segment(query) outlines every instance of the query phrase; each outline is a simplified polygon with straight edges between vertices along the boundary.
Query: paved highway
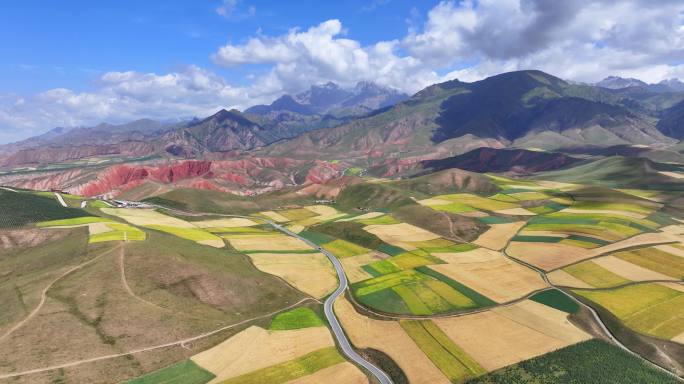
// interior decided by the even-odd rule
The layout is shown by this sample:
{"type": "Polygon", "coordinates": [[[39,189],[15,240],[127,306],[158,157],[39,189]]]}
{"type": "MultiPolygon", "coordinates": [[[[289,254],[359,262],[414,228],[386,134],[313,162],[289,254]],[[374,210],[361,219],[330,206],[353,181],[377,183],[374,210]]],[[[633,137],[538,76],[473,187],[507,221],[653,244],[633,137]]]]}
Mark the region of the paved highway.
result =
{"type": "Polygon", "coordinates": [[[275,223],[269,223],[275,228],[289,235],[297,238],[316,248],[328,257],[335,268],[340,283],[338,287],[328,298],[324,303],[324,313],[331,327],[341,349],[349,358],[369,371],[382,384],[392,384],[390,377],[382,370],[366,360],[362,357],[353,349],[336,316],[333,310],[333,306],[336,299],[343,294],[348,286],[348,282],[342,266],[338,259],[333,255],[318,245],[275,223]]]}
{"type": "MultiPolygon", "coordinates": [[[[335,300],[344,293],[348,286],[348,282],[342,266],[338,259],[332,254],[316,244],[304,238],[282,226],[270,220],[263,218],[259,218],[285,234],[299,239],[326,255],[333,265],[336,271],[339,282],[339,286],[327,299],[324,303],[324,313],[330,325],[338,344],[345,355],[353,361],[367,370],[377,379],[380,384],[393,384],[391,378],[382,370],[373,364],[366,360],[355,351],[343,330],[334,312],[333,307],[335,300]]],[[[187,212],[166,207],[159,205],[153,205],[156,207],[185,214],[196,216],[210,215],[215,216],[236,217],[255,219],[253,216],[232,215],[228,214],[202,213],[187,212]]]]}

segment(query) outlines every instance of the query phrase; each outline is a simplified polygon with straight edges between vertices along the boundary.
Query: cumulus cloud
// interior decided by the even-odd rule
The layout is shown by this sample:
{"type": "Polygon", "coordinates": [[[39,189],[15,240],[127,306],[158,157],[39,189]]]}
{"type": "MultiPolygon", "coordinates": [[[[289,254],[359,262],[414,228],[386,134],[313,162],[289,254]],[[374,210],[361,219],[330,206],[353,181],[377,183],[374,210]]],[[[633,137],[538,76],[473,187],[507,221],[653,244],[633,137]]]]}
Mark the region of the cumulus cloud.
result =
{"type": "MultiPolygon", "coordinates": [[[[684,77],[684,1],[662,0],[655,5],[649,0],[479,0],[441,1],[427,13],[422,21],[413,20],[405,35],[392,40],[363,44],[349,37],[343,23],[335,18],[315,25],[293,28],[281,35],[265,35],[259,32],[244,41],[226,43],[210,55],[214,64],[230,70],[239,66],[249,74],[246,85],[233,87],[222,77],[208,70],[191,66],[182,71],[165,74],[129,72],[108,72],[98,78],[92,91],[80,92],[60,88],[46,91],[34,96],[0,95],[0,141],[7,141],[8,128],[32,133],[60,125],[79,125],[123,121],[144,117],[165,119],[207,115],[225,107],[244,107],[270,101],[284,93],[298,92],[312,84],[332,81],[348,86],[362,80],[369,80],[411,93],[433,83],[455,78],[471,81],[502,72],[523,69],[540,69],[566,79],[593,82],[609,75],[629,76],[652,82],[675,77],[684,77]]],[[[224,0],[216,10],[219,15],[233,20],[240,15],[254,14],[254,10],[238,0],[224,0]]]]}
{"type": "Polygon", "coordinates": [[[3,130],[5,137],[0,137],[0,142],[38,133],[43,130],[57,126],[76,126],[93,125],[104,121],[114,123],[125,122],[144,117],[163,120],[172,119],[182,119],[207,116],[222,108],[244,108],[246,101],[252,99],[266,101],[257,95],[250,96],[247,88],[230,86],[223,77],[196,66],[190,66],[181,71],[162,75],[129,71],[125,72],[107,72],[96,80],[97,89],[87,92],[76,92],[63,88],[47,90],[27,99],[19,96],[8,96],[0,99],[0,127],[13,127],[13,132],[3,130]]]}

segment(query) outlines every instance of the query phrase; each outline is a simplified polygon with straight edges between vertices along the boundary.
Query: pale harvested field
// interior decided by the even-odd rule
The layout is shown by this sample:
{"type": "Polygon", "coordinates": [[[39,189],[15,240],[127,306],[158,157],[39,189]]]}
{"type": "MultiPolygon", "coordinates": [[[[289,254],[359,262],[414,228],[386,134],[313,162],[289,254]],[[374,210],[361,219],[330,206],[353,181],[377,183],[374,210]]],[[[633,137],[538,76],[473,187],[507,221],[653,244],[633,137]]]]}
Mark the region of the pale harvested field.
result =
{"type": "Polygon", "coordinates": [[[259,213],[269,218],[273,221],[278,222],[285,222],[289,221],[289,219],[285,217],[274,211],[264,211],[259,213]]]}
{"type": "Polygon", "coordinates": [[[519,235],[534,236],[546,236],[566,238],[570,236],[573,233],[567,232],[562,232],[564,233],[554,231],[542,230],[531,230],[525,229],[521,231],[520,230],[519,235]]]}
{"type": "Polygon", "coordinates": [[[447,264],[436,264],[429,267],[459,282],[499,303],[507,302],[519,298],[539,289],[546,287],[547,285],[538,273],[514,262],[505,257],[498,252],[484,249],[473,250],[459,254],[465,257],[459,260],[451,257],[447,264]],[[473,258],[479,258],[484,261],[469,261],[470,253],[473,258]]]}
{"type": "Polygon", "coordinates": [[[340,297],[335,303],[334,309],[346,333],[354,345],[359,348],[371,348],[382,351],[395,361],[404,372],[411,383],[423,383],[427,384],[438,383],[448,384],[449,380],[442,373],[425,355],[415,343],[404,331],[397,321],[383,321],[371,319],[357,313],[344,297],[340,297]]]}
{"type": "Polygon", "coordinates": [[[684,179],[684,174],[682,173],[666,171],[659,171],[660,174],[673,178],[680,179],[684,179]]]}
{"type": "Polygon", "coordinates": [[[504,248],[509,240],[527,223],[523,221],[516,222],[501,224],[491,224],[489,229],[477,238],[473,243],[489,249],[500,250],[504,248]]]}
{"type": "Polygon", "coordinates": [[[496,260],[498,259],[498,253],[484,248],[478,248],[464,252],[451,252],[443,253],[437,252],[432,254],[441,259],[447,263],[455,264],[478,263],[496,260]]]}
{"type": "Polygon", "coordinates": [[[376,218],[385,215],[385,213],[381,212],[368,212],[370,213],[362,214],[362,215],[350,218],[346,218],[338,221],[348,221],[363,220],[376,218]]]}
{"type": "Polygon", "coordinates": [[[246,227],[258,225],[255,221],[245,218],[222,218],[218,219],[199,221],[193,222],[191,223],[201,228],[218,228],[225,227],[229,228],[238,227],[246,227]]]}
{"type": "Polygon", "coordinates": [[[324,205],[315,205],[311,206],[308,206],[302,207],[312,212],[322,216],[329,216],[339,214],[339,211],[332,207],[324,205]]]}
{"type": "Polygon", "coordinates": [[[546,335],[560,340],[567,344],[574,344],[587,339],[591,338],[591,336],[573,325],[568,319],[568,314],[559,310],[531,300],[525,300],[514,305],[491,309],[497,313],[546,335]]]}
{"type": "Polygon", "coordinates": [[[310,375],[287,382],[286,384],[318,384],[322,383],[351,384],[364,384],[368,383],[368,380],[364,373],[359,370],[356,366],[348,362],[344,362],[320,370],[310,375]]]}
{"type": "Polygon", "coordinates": [[[374,277],[361,268],[365,265],[375,261],[381,260],[387,257],[378,252],[371,252],[369,253],[340,259],[348,279],[350,283],[353,283],[374,277]]]}
{"type": "Polygon", "coordinates": [[[295,224],[287,226],[287,229],[297,234],[301,232],[306,228],[302,225],[298,224],[295,224]]]}
{"type": "Polygon", "coordinates": [[[677,240],[677,236],[674,236],[680,231],[684,231],[684,226],[668,226],[671,227],[680,227],[678,228],[670,228],[670,232],[665,232],[645,233],[637,235],[633,237],[600,247],[589,250],[589,257],[598,256],[603,254],[610,253],[626,248],[638,246],[662,243],[669,242],[677,240]]]}
{"type": "Polygon", "coordinates": [[[452,201],[436,198],[427,198],[429,199],[418,200],[417,202],[421,205],[430,207],[431,206],[447,205],[452,204],[452,201]]]}
{"type": "Polygon", "coordinates": [[[547,271],[559,268],[572,263],[583,260],[589,257],[589,250],[582,248],[559,243],[512,242],[506,250],[509,255],[517,258],[533,265],[547,271]]]}
{"type": "Polygon", "coordinates": [[[338,218],[346,216],[346,213],[334,213],[336,214],[327,215],[315,216],[300,220],[294,222],[305,227],[311,226],[323,222],[337,219],[338,218]]]}
{"type": "Polygon", "coordinates": [[[270,366],[291,360],[313,351],[335,345],[327,327],[318,327],[281,331],[269,331],[256,326],[252,326],[210,349],[194,355],[191,359],[200,366],[217,376],[209,383],[218,383],[224,380],[270,366]]]}
{"type": "Polygon", "coordinates": [[[423,241],[435,239],[439,238],[440,236],[423,229],[407,223],[398,223],[400,224],[378,225],[373,225],[365,226],[364,230],[374,234],[387,243],[409,250],[417,249],[409,242],[423,241]]]}
{"type": "Polygon", "coordinates": [[[223,248],[225,245],[224,241],[219,238],[220,239],[214,239],[202,240],[196,241],[198,244],[210,246],[217,248],[223,248]]]}
{"type": "Polygon", "coordinates": [[[676,256],[684,257],[684,249],[679,248],[671,246],[672,245],[658,245],[658,246],[653,247],[657,249],[676,256]]]}
{"type": "Polygon", "coordinates": [[[641,219],[645,218],[647,215],[634,212],[615,210],[588,209],[567,208],[558,212],[564,213],[587,214],[596,214],[615,215],[641,219]]]}
{"type": "Polygon", "coordinates": [[[189,222],[174,217],[168,216],[151,209],[136,209],[114,208],[101,208],[101,211],[107,214],[120,217],[134,225],[143,226],[152,226],[157,225],[174,227],[179,228],[197,228],[189,222]]]}
{"type": "Polygon", "coordinates": [[[297,254],[263,253],[248,254],[254,265],[261,271],[280,277],[296,288],[305,293],[317,298],[322,298],[334,290],[338,284],[337,277],[332,265],[326,256],[320,253],[297,254]]]}
{"type": "Polygon", "coordinates": [[[660,228],[661,232],[667,233],[673,235],[679,235],[684,234],[684,225],[671,225],[660,228]]]}
{"type": "Polygon", "coordinates": [[[589,339],[588,335],[572,326],[564,317],[565,313],[548,308],[551,312],[537,306],[544,306],[538,303],[530,304],[526,301],[495,312],[489,311],[464,316],[448,318],[439,318],[433,320],[450,338],[487,370],[491,371],[559,349],[582,340],[589,339]]]}
{"type": "Polygon", "coordinates": [[[660,283],[657,284],[659,284],[678,291],[683,292],[684,292],[684,283],[669,283],[664,282],[660,283]]]}
{"type": "Polygon", "coordinates": [[[555,285],[577,288],[583,288],[590,289],[594,288],[594,287],[573,276],[561,269],[559,269],[547,274],[547,276],[551,282],[555,285]]]}
{"type": "Polygon", "coordinates": [[[661,280],[671,280],[676,281],[677,279],[642,267],[616,257],[610,255],[608,256],[601,257],[591,260],[594,262],[604,268],[626,279],[634,281],[661,280]]]}
{"type": "Polygon", "coordinates": [[[493,212],[495,212],[501,214],[509,215],[526,216],[536,216],[536,213],[527,210],[523,208],[509,208],[511,209],[498,210],[493,212]]]}
{"type": "Polygon", "coordinates": [[[113,229],[103,222],[104,223],[93,223],[88,225],[89,229],[89,234],[91,235],[101,233],[109,232],[113,230],[113,229]]]}
{"type": "Polygon", "coordinates": [[[296,250],[307,250],[312,248],[303,241],[293,237],[285,235],[259,235],[253,236],[245,235],[230,236],[228,240],[234,248],[240,251],[260,250],[263,251],[296,250]]]}

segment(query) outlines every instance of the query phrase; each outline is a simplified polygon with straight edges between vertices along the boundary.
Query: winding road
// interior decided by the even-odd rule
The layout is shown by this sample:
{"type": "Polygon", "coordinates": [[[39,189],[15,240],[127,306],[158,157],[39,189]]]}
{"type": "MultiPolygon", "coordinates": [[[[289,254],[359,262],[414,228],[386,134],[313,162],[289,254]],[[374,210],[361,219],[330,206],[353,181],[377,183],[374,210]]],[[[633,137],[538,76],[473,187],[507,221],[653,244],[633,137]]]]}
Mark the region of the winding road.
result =
{"type": "MultiPolygon", "coordinates": [[[[355,351],[351,344],[334,312],[334,304],[337,298],[343,294],[348,287],[348,282],[342,265],[336,257],[321,247],[305,238],[270,220],[263,218],[259,218],[281,232],[300,240],[323,253],[330,260],[336,271],[339,283],[337,289],[324,301],[324,314],[329,323],[339,347],[346,356],[354,362],[365,369],[377,379],[380,384],[393,384],[391,378],[382,370],[370,362],[366,360],[355,351]]],[[[253,220],[255,217],[249,216],[225,214],[205,213],[192,213],[165,207],[158,205],[154,205],[155,207],[187,215],[198,216],[202,216],[206,215],[215,216],[245,218],[253,220]]]]}

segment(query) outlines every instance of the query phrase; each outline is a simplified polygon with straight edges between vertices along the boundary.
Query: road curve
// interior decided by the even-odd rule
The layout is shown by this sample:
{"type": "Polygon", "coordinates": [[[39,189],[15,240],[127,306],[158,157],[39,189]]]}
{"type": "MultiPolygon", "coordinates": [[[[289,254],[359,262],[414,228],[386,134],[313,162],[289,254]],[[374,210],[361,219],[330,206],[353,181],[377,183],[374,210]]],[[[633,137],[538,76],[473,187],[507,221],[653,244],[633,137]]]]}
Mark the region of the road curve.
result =
{"type": "Polygon", "coordinates": [[[349,358],[366,369],[382,384],[392,384],[391,378],[382,370],[366,360],[362,357],[353,349],[334,312],[333,306],[336,299],[344,293],[348,286],[348,282],[342,266],[338,259],[332,254],[316,244],[281,226],[275,223],[269,223],[275,228],[291,236],[298,238],[326,255],[335,268],[340,283],[338,287],[324,302],[324,313],[331,327],[340,347],[344,353],[349,358]]]}
{"type": "MultiPolygon", "coordinates": [[[[296,238],[304,242],[323,253],[330,260],[334,267],[338,276],[339,284],[338,288],[324,301],[324,313],[329,323],[340,348],[347,357],[364,368],[376,378],[380,384],[393,384],[391,378],[382,370],[359,355],[353,348],[349,340],[343,330],[334,312],[333,306],[336,299],[344,293],[348,286],[348,282],[342,266],[338,259],[329,252],[321,247],[305,238],[270,220],[263,218],[257,218],[263,220],[276,229],[288,235],[296,238]]],[[[196,216],[206,215],[255,219],[255,217],[251,216],[224,214],[187,212],[154,204],[155,207],[177,212],[183,214],[188,214],[196,216]]]]}

